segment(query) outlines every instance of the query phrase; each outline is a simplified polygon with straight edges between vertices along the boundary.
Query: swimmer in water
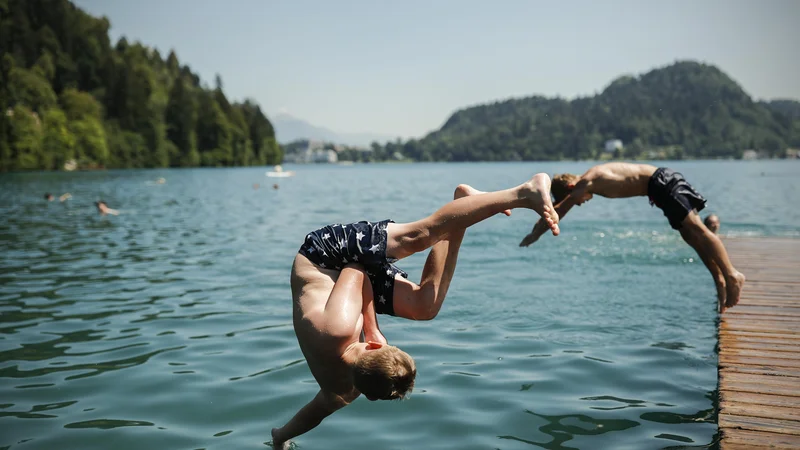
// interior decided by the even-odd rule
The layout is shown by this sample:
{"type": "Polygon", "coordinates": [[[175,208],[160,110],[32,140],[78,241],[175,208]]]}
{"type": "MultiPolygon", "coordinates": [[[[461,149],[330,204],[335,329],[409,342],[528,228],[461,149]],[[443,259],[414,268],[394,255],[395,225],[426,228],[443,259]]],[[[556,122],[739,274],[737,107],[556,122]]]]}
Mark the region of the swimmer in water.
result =
{"type": "Polygon", "coordinates": [[[704,220],[705,226],[713,233],[717,235],[720,227],[720,220],[718,216],[714,214],[709,214],[704,220]]]}
{"type": "Polygon", "coordinates": [[[109,208],[107,204],[102,200],[95,202],[95,204],[101,216],[104,216],[108,214],[117,215],[120,213],[117,210],[109,208]]]}

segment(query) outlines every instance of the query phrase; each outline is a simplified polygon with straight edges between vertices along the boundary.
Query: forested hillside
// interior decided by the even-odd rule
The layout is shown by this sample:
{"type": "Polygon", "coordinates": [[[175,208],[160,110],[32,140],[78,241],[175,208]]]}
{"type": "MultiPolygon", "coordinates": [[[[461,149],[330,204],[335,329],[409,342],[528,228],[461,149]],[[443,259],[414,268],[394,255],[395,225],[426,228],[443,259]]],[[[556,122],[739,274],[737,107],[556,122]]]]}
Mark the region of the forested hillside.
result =
{"type": "Polygon", "coordinates": [[[621,139],[625,147],[620,157],[695,158],[740,157],[745,149],[758,149],[780,157],[788,147],[800,147],[800,122],[798,103],[793,101],[755,102],[737,83],[716,67],[694,62],[680,62],[639,76],[624,76],[615,80],[598,95],[570,100],[536,96],[471,107],[455,112],[440,129],[419,140],[385,144],[386,155],[398,151],[415,160],[464,161],[588,159],[601,157],[605,140],[621,139]]]}
{"type": "Polygon", "coordinates": [[[271,124],[255,102],[231,103],[225,96],[221,80],[218,76],[213,87],[206,87],[187,65],[182,65],[174,51],[164,57],[156,50],[124,38],[115,43],[109,41],[109,20],[90,16],[66,0],[0,0],[0,112],[0,170],[61,169],[66,161],[73,160],[82,168],[114,168],[266,165],[280,163],[282,156],[271,124]]]}

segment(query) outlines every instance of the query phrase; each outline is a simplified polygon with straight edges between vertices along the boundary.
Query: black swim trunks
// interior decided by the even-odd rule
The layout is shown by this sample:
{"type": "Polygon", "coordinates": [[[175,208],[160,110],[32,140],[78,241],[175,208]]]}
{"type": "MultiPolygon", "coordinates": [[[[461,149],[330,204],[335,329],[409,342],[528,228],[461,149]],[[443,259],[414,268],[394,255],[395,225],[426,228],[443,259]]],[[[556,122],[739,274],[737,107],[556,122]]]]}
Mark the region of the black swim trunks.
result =
{"type": "Polygon", "coordinates": [[[680,229],[683,221],[692,210],[701,211],[705,207],[706,199],[695,190],[685,179],[682,174],[663,167],[657,169],[650,179],[648,186],[648,193],[650,204],[659,207],[664,213],[673,229],[680,229]]]}
{"type": "Polygon", "coordinates": [[[348,224],[334,224],[323,227],[308,234],[299,252],[320,268],[338,270],[350,263],[362,264],[372,284],[376,313],[394,315],[393,302],[393,290],[396,273],[408,279],[408,274],[394,265],[392,260],[386,256],[387,236],[386,227],[392,220],[386,220],[375,223],[366,221],[348,224]]]}

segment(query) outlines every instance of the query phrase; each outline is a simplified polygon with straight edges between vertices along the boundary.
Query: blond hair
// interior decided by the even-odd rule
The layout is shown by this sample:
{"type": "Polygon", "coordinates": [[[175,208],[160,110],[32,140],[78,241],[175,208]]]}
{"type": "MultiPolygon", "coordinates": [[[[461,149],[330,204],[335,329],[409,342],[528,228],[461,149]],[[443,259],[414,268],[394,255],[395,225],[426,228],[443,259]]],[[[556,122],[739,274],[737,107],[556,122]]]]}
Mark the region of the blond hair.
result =
{"type": "Polygon", "coordinates": [[[576,184],[580,179],[579,175],[569,174],[557,174],[553,176],[551,184],[551,192],[553,196],[555,205],[556,204],[560,203],[563,199],[567,197],[572,190],[570,186],[576,184]]]}
{"type": "Polygon", "coordinates": [[[369,351],[362,355],[356,363],[354,369],[354,387],[369,398],[374,399],[392,400],[404,398],[406,394],[412,391],[416,375],[416,369],[414,361],[407,353],[394,346],[386,345],[381,348],[369,351]]]}

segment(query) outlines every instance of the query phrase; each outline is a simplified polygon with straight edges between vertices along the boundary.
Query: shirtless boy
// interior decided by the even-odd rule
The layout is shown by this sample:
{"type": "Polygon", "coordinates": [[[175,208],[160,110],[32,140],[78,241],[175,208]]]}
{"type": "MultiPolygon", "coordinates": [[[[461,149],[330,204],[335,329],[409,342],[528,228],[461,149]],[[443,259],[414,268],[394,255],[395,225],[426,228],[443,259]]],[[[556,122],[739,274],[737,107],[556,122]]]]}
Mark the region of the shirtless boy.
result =
{"type": "MultiPolygon", "coordinates": [[[[672,228],[678,230],[685,241],[694,248],[714,278],[717,291],[720,313],[738,303],[746,277],[734,268],[720,239],[704,225],[697,212],[705,207],[706,200],[686,181],[682,175],[667,168],[658,168],[650,165],[615,162],[594,166],[581,176],[570,174],[555,175],[551,189],[556,204],[555,211],[562,219],[573,206],[582,204],[592,198],[594,194],[609,198],[622,198],[638,196],[648,196],[651,204],[662,209],[672,228]]],[[[536,224],[531,232],[521,241],[520,246],[527,246],[538,240],[548,227],[542,222],[536,224]]]]}
{"type": "Polygon", "coordinates": [[[554,235],[560,233],[550,197],[550,178],[545,174],[537,174],[528,182],[507,190],[485,193],[464,185],[457,187],[453,200],[426,218],[415,222],[398,224],[390,220],[329,225],[309,234],[295,258],[291,274],[294,329],[310,370],[320,387],[316,396],[282,427],[272,429],[273,446],[279,449],[287,448],[289,440],[314,428],[327,416],[352,402],[362,393],[371,401],[401,399],[413,388],[416,372],[414,360],[399,348],[389,345],[377,326],[376,312],[417,320],[430,320],[438,314],[454,273],[459,250],[466,228],[501,212],[509,215],[512,208],[529,208],[537,212],[554,235]],[[419,284],[406,280],[407,274],[392,264],[398,260],[432,247],[419,284]]]}

